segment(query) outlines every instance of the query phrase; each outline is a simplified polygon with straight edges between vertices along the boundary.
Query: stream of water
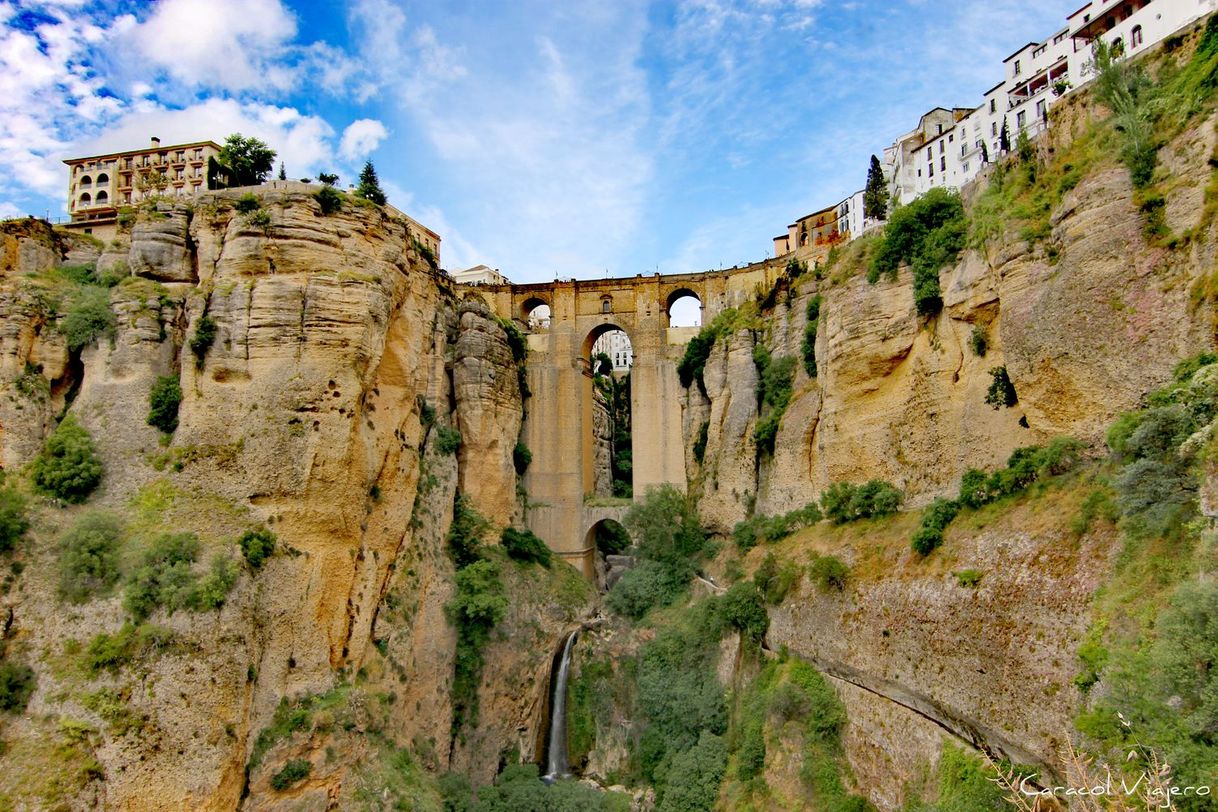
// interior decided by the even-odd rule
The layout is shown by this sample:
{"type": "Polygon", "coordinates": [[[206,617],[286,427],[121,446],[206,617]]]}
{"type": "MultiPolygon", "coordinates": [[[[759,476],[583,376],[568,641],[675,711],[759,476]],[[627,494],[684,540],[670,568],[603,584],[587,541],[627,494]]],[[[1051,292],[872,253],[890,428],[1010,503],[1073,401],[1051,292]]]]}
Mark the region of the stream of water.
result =
{"type": "Polygon", "coordinates": [[[551,682],[550,722],[546,760],[546,770],[542,779],[548,783],[571,775],[568,761],[566,708],[567,688],[572,649],[578,635],[578,630],[570,633],[564,643],[557,672],[551,682]]]}

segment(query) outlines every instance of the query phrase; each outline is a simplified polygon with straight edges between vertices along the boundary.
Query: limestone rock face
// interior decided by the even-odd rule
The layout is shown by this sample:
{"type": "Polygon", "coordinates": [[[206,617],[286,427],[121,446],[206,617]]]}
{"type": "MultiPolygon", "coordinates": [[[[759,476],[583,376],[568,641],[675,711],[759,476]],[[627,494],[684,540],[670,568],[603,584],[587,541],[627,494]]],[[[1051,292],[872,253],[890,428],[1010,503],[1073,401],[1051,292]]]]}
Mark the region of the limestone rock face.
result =
{"type": "Polygon", "coordinates": [[[133,226],[130,239],[129,258],[130,267],[133,273],[160,281],[171,282],[192,282],[198,280],[189,245],[189,226],[190,214],[187,210],[173,209],[165,204],[166,211],[157,210],[155,218],[140,220],[133,226]]]}
{"type": "Polygon", "coordinates": [[[471,299],[460,304],[460,332],[456,343],[453,369],[457,424],[462,436],[460,489],[483,515],[510,522],[515,516],[516,498],[516,477],[513,455],[523,417],[523,406],[516,364],[502,328],[486,305],[471,299]]]}
{"type": "Polygon", "coordinates": [[[605,396],[598,388],[593,387],[593,413],[592,438],[594,454],[594,494],[599,497],[609,497],[613,496],[612,459],[613,450],[612,423],[609,405],[605,396]]]}
{"type": "MultiPolygon", "coordinates": [[[[135,272],[109,292],[116,333],[69,354],[46,301],[49,269],[69,255],[65,246],[22,250],[30,235],[5,233],[0,292],[0,456],[7,468],[34,456],[65,403],[90,432],[106,467],[102,484],[87,506],[66,509],[37,501],[31,542],[23,550],[26,574],[2,599],[12,613],[5,648],[33,665],[62,655],[63,644],[117,631],[127,617],[118,595],[68,612],[56,597],[57,535],[84,511],[104,509],[129,519],[133,546],[160,532],[195,532],[204,564],[215,554],[237,562],[239,577],[219,612],[157,612],[150,620],[172,635],[172,647],[117,670],[108,682],[144,722],[140,738],[121,738],[81,702],[99,683],[40,666],[31,711],[51,721],[5,730],[11,753],[56,740],[55,719],[82,719],[96,731],[82,745],[107,777],[103,783],[81,779],[81,805],[119,808],[234,809],[242,796],[246,762],[281,699],[328,692],[357,672],[397,702],[383,724],[388,736],[427,748],[436,770],[449,764],[454,632],[443,609],[452,596],[452,568],[444,546],[456,489],[466,485],[479,510],[495,525],[508,525],[518,513],[512,455],[522,416],[517,370],[499,324],[475,308],[460,309],[447,281],[416,254],[404,223],[375,207],[348,205],[326,217],[309,194],[269,191],[258,194],[270,225],[255,224],[232,208],[237,194],[222,191],[196,199],[192,213],[182,206],[141,213],[130,234],[105,249],[108,266],[135,272]],[[150,386],[159,375],[179,375],[183,394],[177,431],[167,438],[146,423],[150,386]],[[278,552],[258,571],[242,568],[236,541],[245,530],[263,524],[278,536],[278,552]],[[425,404],[462,430],[471,470],[435,449],[436,426],[422,419],[425,404]],[[211,346],[190,347],[206,317],[216,328],[211,346]]],[[[506,695],[516,702],[521,674],[548,673],[550,642],[584,610],[578,601],[550,619],[540,608],[517,610],[538,645],[501,651],[512,677],[489,668],[482,701],[494,720],[506,695]]],[[[250,808],[275,807],[264,794],[275,759],[303,752],[317,764],[319,799],[341,786],[368,751],[357,748],[323,769],[325,736],[289,741],[249,778],[250,808]]],[[[476,775],[492,776],[500,753],[488,742],[463,749],[460,764],[476,775]]],[[[487,739],[536,723],[532,701],[509,713],[487,739]]],[[[0,791],[11,793],[35,777],[4,768],[0,791]]],[[[519,587],[547,601],[545,589],[519,587]]]]}

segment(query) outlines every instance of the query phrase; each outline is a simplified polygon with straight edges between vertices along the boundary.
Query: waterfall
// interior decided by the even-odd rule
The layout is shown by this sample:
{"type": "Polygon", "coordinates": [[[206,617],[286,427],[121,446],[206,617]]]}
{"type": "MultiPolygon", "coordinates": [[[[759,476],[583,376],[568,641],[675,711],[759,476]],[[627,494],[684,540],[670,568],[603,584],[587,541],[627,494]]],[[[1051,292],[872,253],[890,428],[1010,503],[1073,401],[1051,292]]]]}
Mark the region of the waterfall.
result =
{"type": "Polygon", "coordinates": [[[543,778],[549,784],[560,778],[570,776],[567,747],[566,695],[572,648],[578,635],[578,630],[569,633],[564,643],[557,670],[551,678],[550,717],[548,743],[546,757],[546,771],[543,778]]]}

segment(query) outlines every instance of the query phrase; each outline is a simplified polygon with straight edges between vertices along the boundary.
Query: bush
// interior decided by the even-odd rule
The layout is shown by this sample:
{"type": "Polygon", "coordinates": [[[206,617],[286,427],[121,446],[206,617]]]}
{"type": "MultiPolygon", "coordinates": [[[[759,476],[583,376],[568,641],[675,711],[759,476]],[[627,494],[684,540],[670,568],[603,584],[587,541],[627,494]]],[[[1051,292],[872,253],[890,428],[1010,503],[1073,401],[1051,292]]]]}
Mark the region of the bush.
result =
{"type": "Polygon", "coordinates": [[[198,555],[199,545],[197,537],[191,533],[161,534],[153,539],[141,557],[139,565],[128,581],[124,597],[124,607],[137,622],[142,621],[158,608],[164,606],[171,612],[190,605],[196,579],[192,567],[198,555]]]}
{"type": "Polygon", "coordinates": [[[888,515],[897,511],[903,499],[901,492],[889,483],[879,480],[872,480],[861,486],[856,486],[850,483],[835,483],[821,495],[821,507],[825,516],[837,524],[868,518],[888,515]]]}
{"type": "Polygon", "coordinates": [[[810,578],[823,591],[835,590],[844,591],[849,577],[849,568],[845,563],[835,556],[813,554],[811,562],[808,569],[810,578]]]}
{"type": "Polygon", "coordinates": [[[800,529],[818,523],[823,517],[816,503],[812,502],[803,507],[778,516],[769,517],[759,514],[738,523],[733,530],[733,539],[740,552],[746,552],[762,540],[772,543],[782,540],[800,529]]]}
{"type": "Polygon", "coordinates": [[[159,376],[150,391],[150,408],[147,423],[168,434],[173,433],[178,425],[178,413],[183,394],[177,376],[159,376]]]}
{"type": "Polygon", "coordinates": [[[712,325],[708,325],[692,338],[687,345],[683,356],[677,367],[678,377],[683,388],[688,388],[696,380],[704,389],[703,373],[710,354],[718,337],[718,332],[712,329],[712,325]]]}
{"type": "Polygon", "coordinates": [[[693,444],[692,450],[695,461],[700,465],[704,462],[706,447],[708,442],[709,426],[709,421],[704,421],[701,426],[693,444]]]}
{"type": "Polygon", "coordinates": [[[526,336],[513,321],[500,318],[499,323],[505,335],[505,339],[511,352],[513,359],[517,365],[523,365],[527,360],[528,349],[526,336]]]}
{"type": "Polygon", "coordinates": [[[970,337],[970,345],[974,354],[979,357],[984,357],[988,349],[988,334],[984,326],[978,325],[974,327],[970,337]]]}
{"type": "Polygon", "coordinates": [[[450,455],[456,454],[462,443],[462,435],[457,429],[442,425],[437,427],[437,442],[436,447],[439,454],[450,455]]]}
{"type": "Polygon", "coordinates": [[[261,204],[257,197],[252,193],[247,193],[239,197],[234,204],[236,211],[242,214],[249,214],[258,210],[261,208],[261,204]]]}
{"type": "Polygon", "coordinates": [[[323,215],[329,215],[335,213],[341,209],[343,197],[341,193],[334,189],[332,185],[326,184],[313,195],[318,203],[323,215]]]}
{"type": "Polygon", "coordinates": [[[979,570],[970,568],[956,572],[957,583],[962,587],[969,588],[974,588],[978,586],[983,577],[983,573],[979,570]]]}
{"type": "Polygon", "coordinates": [[[268,558],[272,556],[275,550],[277,541],[276,535],[264,527],[246,531],[240,538],[238,543],[248,565],[254,570],[259,570],[268,558]]]}
{"type": "Polygon", "coordinates": [[[667,606],[681,595],[687,580],[674,574],[672,570],[655,561],[643,560],[634,567],[624,572],[606,595],[606,604],[611,612],[637,621],[654,608],[667,606]]]}
{"type": "Polygon", "coordinates": [[[0,486],[0,555],[12,549],[24,535],[30,526],[26,514],[26,501],[23,495],[11,487],[0,486]]]}
{"type": "Polygon", "coordinates": [[[1005,407],[1009,408],[1017,404],[1018,400],[1016,391],[1010,379],[1005,366],[996,366],[989,370],[992,380],[988,388],[984,401],[996,410],[1005,407]]]}
{"type": "Polygon", "coordinates": [[[110,306],[110,295],[108,290],[99,287],[87,286],[77,291],[59,325],[59,329],[65,336],[69,350],[75,352],[103,336],[113,338],[116,333],[117,323],[110,306]]]}
{"type": "Polygon", "coordinates": [[[753,582],[768,604],[777,605],[781,603],[798,580],[800,576],[800,569],[793,563],[787,560],[780,563],[773,553],[768,553],[754,574],[753,582]]]}
{"type": "Polygon", "coordinates": [[[731,586],[721,599],[721,608],[725,622],[740,632],[742,638],[759,645],[768,629],[769,621],[763,601],[763,596],[755,584],[742,581],[731,586]]]}
{"type": "MultiPolygon", "coordinates": [[[[942,544],[944,531],[958,513],[962,502],[936,498],[923,514],[920,525],[911,542],[912,549],[921,556],[929,555],[932,551],[942,544]]],[[[966,473],[966,478],[970,475],[966,473]]]]}
{"type": "Polygon", "coordinates": [[[478,718],[478,691],[483,665],[483,649],[489,638],[490,632],[505,616],[508,605],[508,598],[500,577],[498,565],[489,560],[477,560],[458,569],[455,578],[455,595],[445,607],[447,615],[457,630],[457,640],[453,682],[451,691],[453,708],[452,727],[454,734],[466,725],[476,726],[478,718]]]}
{"type": "Polygon", "coordinates": [[[801,347],[805,369],[808,375],[813,378],[817,377],[818,372],[816,361],[816,341],[818,333],[822,304],[822,298],[819,294],[809,298],[807,309],[807,322],[801,347]]]}
{"type": "Polygon", "coordinates": [[[117,518],[107,513],[93,512],[83,515],[61,538],[59,544],[59,593],[62,598],[73,603],[81,603],[97,596],[106,594],[120,579],[120,553],[125,540],[123,526],[117,518]]]}
{"type": "Polygon", "coordinates": [[[272,776],[270,780],[271,787],[277,791],[285,790],[308,777],[311,773],[312,765],[310,761],[303,759],[292,759],[283,768],[272,776]]]}
{"type": "Polygon", "coordinates": [[[955,260],[965,243],[967,223],[960,195],[942,188],[934,188],[905,206],[899,207],[891,215],[874,252],[868,278],[873,284],[883,273],[895,278],[901,263],[909,263],[913,269],[915,303],[919,314],[925,316],[936,314],[942,307],[941,291],[938,277],[940,269],[955,260]]]}
{"type": "Polygon", "coordinates": [[[82,503],[101,482],[103,468],[88,431],[78,423],[73,415],[68,414],[60,423],[45,442],[42,450],[31,466],[32,482],[38,490],[68,503],[82,503]]]}
{"type": "Polygon", "coordinates": [[[549,547],[529,529],[518,530],[509,526],[503,530],[501,537],[501,544],[508,556],[516,560],[527,563],[537,563],[549,569],[552,561],[552,553],[549,547]]]}
{"type": "Polygon", "coordinates": [[[218,554],[212,558],[208,572],[191,590],[187,603],[188,608],[194,611],[214,611],[222,607],[237,577],[237,571],[232,562],[227,556],[218,554]]]}
{"type": "Polygon", "coordinates": [[[471,505],[467,497],[462,494],[457,494],[454,504],[453,520],[450,526],[446,541],[450,557],[459,569],[480,560],[482,556],[481,548],[482,540],[489,528],[489,524],[471,505]]]}
{"type": "Polygon", "coordinates": [[[708,538],[691,503],[683,493],[670,485],[664,485],[649,490],[643,498],[634,502],[624,516],[624,523],[642,556],[665,565],[686,580],[697,564],[709,551],[708,538]]]}
{"type": "Polygon", "coordinates": [[[190,341],[190,348],[196,359],[196,367],[200,369],[203,367],[206,355],[217,337],[217,324],[209,315],[205,314],[198,321],[194,335],[190,341]]]}
{"type": "Polygon", "coordinates": [[[719,795],[719,788],[727,763],[727,749],[722,738],[708,731],[702,731],[696,744],[692,747],[679,753],[673,758],[665,780],[665,789],[657,807],[657,812],[711,812],[719,795]]]}
{"type": "Polygon", "coordinates": [[[522,441],[518,441],[513,450],[513,464],[517,474],[523,476],[527,470],[532,461],[532,454],[529,448],[522,441]]]}
{"type": "Polygon", "coordinates": [[[0,712],[20,713],[24,711],[30,697],[36,685],[36,678],[32,669],[27,665],[7,660],[0,660],[0,712]]]}

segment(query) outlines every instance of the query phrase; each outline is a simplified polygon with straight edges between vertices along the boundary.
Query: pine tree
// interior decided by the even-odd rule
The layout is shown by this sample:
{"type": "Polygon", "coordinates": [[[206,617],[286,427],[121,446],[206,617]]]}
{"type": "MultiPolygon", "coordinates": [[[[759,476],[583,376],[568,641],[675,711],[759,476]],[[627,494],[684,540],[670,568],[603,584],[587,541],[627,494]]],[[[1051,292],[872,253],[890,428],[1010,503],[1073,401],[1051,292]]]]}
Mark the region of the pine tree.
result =
{"type": "Polygon", "coordinates": [[[981,145],[981,159],[983,164],[988,164],[990,161],[987,144],[983,139],[981,145]]]}
{"type": "Polygon", "coordinates": [[[999,147],[1001,153],[1007,153],[1011,150],[1010,133],[1008,123],[1005,117],[1004,118],[1000,134],[999,147]]]}
{"type": "Polygon", "coordinates": [[[278,179],[282,181],[287,180],[286,169],[284,163],[281,161],[279,166],[278,179]]]}
{"type": "Polygon", "coordinates": [[[387,199],[384,192],[381,188],[375,169],[370,159],[365,165],[359,176],[359,183],[355,193],[359,197],[369,200],[380,205],[385,205],[387,199]]]}
{"type": "Polygon", "coordinates": [[[889,195],[882,167],[877,157],[872,155],[868,172],[864,195],[864,217],[868,219],[885,219],[887,214],[889,195]]]}

